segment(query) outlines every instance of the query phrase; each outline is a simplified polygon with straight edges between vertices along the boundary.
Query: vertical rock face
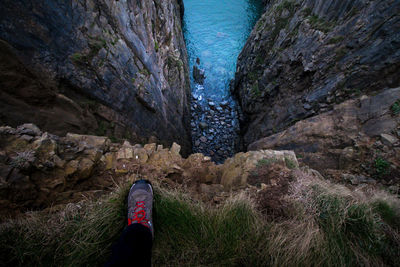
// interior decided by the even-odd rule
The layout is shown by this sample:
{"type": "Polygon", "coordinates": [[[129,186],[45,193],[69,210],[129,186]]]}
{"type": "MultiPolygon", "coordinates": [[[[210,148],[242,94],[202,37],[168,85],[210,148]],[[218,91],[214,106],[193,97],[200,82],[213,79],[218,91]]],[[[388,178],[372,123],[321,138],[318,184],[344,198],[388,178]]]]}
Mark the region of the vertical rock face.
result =
{"type": "Polygon", "coordinates": [[[38,1],[19,0],[15,1],[4,0],[0,5],[0,92],[1,112],[0,123],[15,126],[24,122],[34,122],[43,129],[58,134],[64,134],[69,131],[132,139],[137,142],[144,142],[155,137],[160,141],[166,143],[179,142],[183,147],[183,153],[189,152],[191,146],[189,125],[190,121],[189,105],[190,87],[188,72],[187,55],[181,28],[182,1],[146,1],[142,0],[114,1],[107,0],[59,1],[42,0],[38,1]]]}
{"type": "Polygon", "coordinates": [[[384,0],[377,1],[355,0],[274,0],[266,2],[265,12],[253,30],[238,60],[234,86],[234,92],[238,97],[242,108],[247,117],[242,123],[245,146],[255,141],[286,129],[298,121],[329,111],[337,104],[364,94],[370,95],[389,88],[400,86],[400,1],[384,0]]]}

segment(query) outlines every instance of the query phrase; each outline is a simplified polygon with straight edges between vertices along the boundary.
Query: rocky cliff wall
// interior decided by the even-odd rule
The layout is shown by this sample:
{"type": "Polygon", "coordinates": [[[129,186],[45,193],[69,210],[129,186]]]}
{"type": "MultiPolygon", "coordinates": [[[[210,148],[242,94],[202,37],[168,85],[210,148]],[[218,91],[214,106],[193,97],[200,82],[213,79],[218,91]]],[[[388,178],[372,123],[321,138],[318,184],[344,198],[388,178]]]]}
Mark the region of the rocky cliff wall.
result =
{"type": "Polygon", "coordinates": [[[0,2],[0,124],[16,126],[26,122],[34,122],[43,129],[56,134],[62,135],[69,131],[102,135],[118,138],[127,138],[136,142],[145,142],[150,139],[169,144],[175,141],[182,145],[184,154],[191,150],[189,105],[190,88],[186,50],[181,29],[182,1],[173,0],[169,1],[112,1],[108,0],[58,1],[43,0],[37,1],[18,0],[14,1],[5,0],[0,2]]]}
{"type": "Polygon", "coordinates": [[[384,0],[380,1],[348,0],[274,0],[266,2],[265,12],[256,25],[239,57],[233,89],[247,118],[241,122],[245,147],[255,141],[286,129],[298,121],[332,110],[334,106],[348,99],[355,98],[364,94],[370,95],[389,88],[400,86],[400,1],[384,0]]]}

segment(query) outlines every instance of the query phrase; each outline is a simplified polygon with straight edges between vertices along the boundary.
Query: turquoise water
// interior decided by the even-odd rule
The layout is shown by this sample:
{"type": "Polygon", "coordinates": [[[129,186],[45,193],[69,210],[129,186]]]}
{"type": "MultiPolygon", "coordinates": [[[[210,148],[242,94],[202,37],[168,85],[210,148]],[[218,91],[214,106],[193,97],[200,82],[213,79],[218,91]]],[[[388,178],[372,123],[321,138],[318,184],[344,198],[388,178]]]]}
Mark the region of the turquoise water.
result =
{"type": "Polygon", "coordinates": [[[185,11],[184,16],[184,32],[189,58],[190,67],[192,71],[196,58],[200,58],[201,68],[205,70],[206,78],[203,86],[195,85],[192,80],[192,90],[194,97],[202,99],[209,99],[218,102],[229,98],[229,81],[234,78],[237,58],[247,39],[254,25],[257,21],[261,14],[263,6],[260,0],[184,0],[185,11]]]}

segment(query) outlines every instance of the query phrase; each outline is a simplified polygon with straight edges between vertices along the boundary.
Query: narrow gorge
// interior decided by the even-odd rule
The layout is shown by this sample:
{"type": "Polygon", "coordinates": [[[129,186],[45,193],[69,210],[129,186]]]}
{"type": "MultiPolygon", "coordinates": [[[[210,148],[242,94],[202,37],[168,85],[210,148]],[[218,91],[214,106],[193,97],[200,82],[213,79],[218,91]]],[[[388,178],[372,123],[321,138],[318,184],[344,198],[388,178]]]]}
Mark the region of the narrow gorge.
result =
{"type": "Polygon", "coordinates": [[[154,266],[339,266],[397,266],[400,256],[400,0],[34,0],[1,0],[0,5],[0,240],[0,266],[44,265],[59,266],[102,266],[111,250],[111,240],[116,240],[126,223],[126,201],[130,185],[138,179],[149,179],[155,188],[155,221],[166,230],[155,229],[154,266]],[[239,220],[243,214],[252,214],[251,219],[239,220]],[[26,225],[40,225],[40,231],[26,225]],[[182,228],[189,233],[173,232],[182,228]],[[92,230],[93,225],[105,228],[92,230]]]}
{"type": "Polygon", "coordinates": [[[209,1],[201,1],[189,0],[185,1],[184,32],[189,58],[189,65],[191,70],[192,100],[191,104],[192,118],[191,122],[193,151],[210,156],[215,162],[223,163],[226,158],[231,157],[240,150],[239,121],[240,110],[230,91],[230,83],[234,76],[237,58],[245,43],[254,25],[262,13],[263,7],[261,0],[209,1]]]}

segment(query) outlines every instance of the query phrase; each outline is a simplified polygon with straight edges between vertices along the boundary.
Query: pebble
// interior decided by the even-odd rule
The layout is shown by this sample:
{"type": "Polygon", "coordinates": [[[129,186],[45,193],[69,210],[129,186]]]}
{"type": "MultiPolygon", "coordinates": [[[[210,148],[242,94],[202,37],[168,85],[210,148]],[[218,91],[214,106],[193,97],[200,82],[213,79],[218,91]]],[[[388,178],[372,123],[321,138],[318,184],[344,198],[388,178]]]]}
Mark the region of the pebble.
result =
{"type": "Polygon", "coordinates": [[[229,104],[229,102],[225,100],[226,101],[222,101],[220,104],[221,108],[222,106],[223,108],[228,106],[229,104]]]}
{"type": "Polygon", "coordinates": [[[388,146],[393,146],[398,140],[397,138],[389,134],[382,134],[380,135],[381,141],[382,143],[388,146]]]}
{"type": "Polygon", "coordinates": [[[310,104],[307,103],[303,105],[303,108],[307,110],[310,110],[312,108],[310,104]]]}
{"type": "Polygon", "coordinates": [[[199,125],[201,129],[206,129],[208,126],[208,124],[204,122],[200,122],[199,125]]]}

